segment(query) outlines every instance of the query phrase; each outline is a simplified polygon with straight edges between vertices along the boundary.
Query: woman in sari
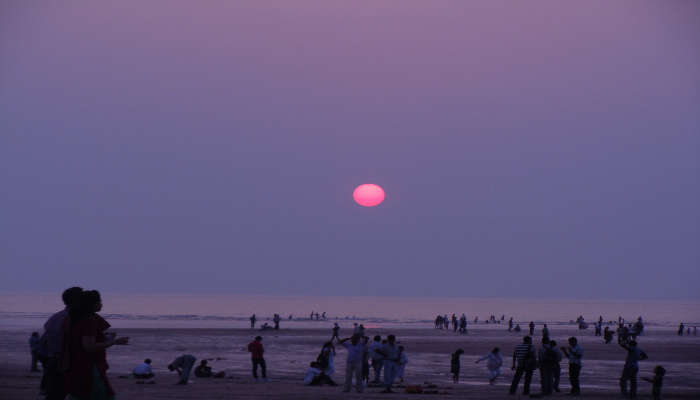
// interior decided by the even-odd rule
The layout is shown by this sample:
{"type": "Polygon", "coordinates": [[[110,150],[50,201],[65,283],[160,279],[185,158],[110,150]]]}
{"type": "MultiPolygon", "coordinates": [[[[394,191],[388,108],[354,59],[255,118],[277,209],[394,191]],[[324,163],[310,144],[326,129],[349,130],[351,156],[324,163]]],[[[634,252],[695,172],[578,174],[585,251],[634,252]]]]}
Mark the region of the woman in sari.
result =
{"type": "Polygon", "coordinates": [[[66,329],[65,352],[69,356],[65,363],[67,368],[66,377],[66,388],[68,395],[68,400],[109,400],[114,399],[114,392],[107,378],[106,372],[109,367],[106,358],[106,349],[114,345],[128,345],[128,337],[116,338],[116,334],[105,333],[111,325],[97,313],[103,308],[99,291],[84,291],[81,296],[79,306],[70,314],[66,329]]]}

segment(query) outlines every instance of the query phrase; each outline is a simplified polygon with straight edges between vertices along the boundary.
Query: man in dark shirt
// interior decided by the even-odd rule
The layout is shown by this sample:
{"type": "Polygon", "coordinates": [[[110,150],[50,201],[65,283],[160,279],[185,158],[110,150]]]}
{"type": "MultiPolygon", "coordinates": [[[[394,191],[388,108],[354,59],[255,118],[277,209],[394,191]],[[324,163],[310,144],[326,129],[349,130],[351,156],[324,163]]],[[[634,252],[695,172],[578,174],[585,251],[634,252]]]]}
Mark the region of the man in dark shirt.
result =
{"type": "Polygon", "coordinates": [[[645,360],[649,357],[642,350],[637,347],[636,341],[632,340],[627,345],[624,343],[620,343],[621,347],[627,350],[627,354],[621,378],[620,379],[620,385],[621,393],[626,396],[627,394],[627,381],[630,380],[630,389],[629,394],[632,399],[636,398],[637,386],[637,376],[639,368],[638,362],[641,360],[645,360]]]}
{"type": "Polygon", "coordinates": [[[523,339],[523,343],[516,346],[514,351],[512,368],[515,372],[510,389],[510,394],[515,394],[517,387],[522,376],[524,373],[525,377],[523,391],[523,395],[529,395],[530,391],[530,386],[533,374],[537,364],[534,350],[532,344],[532,340],[530,336],[525,336],[523,339]]]}
{"type": "Polygon", "coordinates": [[[264,350],[262,342],[262,337],[256,335],[254,341],[250,342],[248,346],[248,351],[251,353],[252,369],[253,376],[257,382],[258,381],[257,368],[260,364],[263,381],[267,382],[266,371],[266,364],[263,356],[264,350]]]}

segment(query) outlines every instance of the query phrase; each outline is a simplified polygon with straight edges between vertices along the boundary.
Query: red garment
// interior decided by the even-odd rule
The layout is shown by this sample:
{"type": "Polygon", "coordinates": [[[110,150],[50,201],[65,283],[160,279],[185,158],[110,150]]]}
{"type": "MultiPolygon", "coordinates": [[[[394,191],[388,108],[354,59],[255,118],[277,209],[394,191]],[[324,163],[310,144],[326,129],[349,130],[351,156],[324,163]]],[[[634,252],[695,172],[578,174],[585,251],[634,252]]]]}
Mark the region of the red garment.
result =
{"type": "Polygon", "coordinates": [[[251,354],[251,358],[254,359],[262,359],[264,351],[262,342],[252,341],[248,346],[248,350],[251,354]]]}
{"type": "Polygon", "coordinates": [[[66,373],[66,392],[79,398],[90,398],[92,379],[92,369],[94,365],[100,374],[110,395],[114,395],[114,392],[106,376],[106,372],[109,367],[106,360],[106,351],[103,349],[93,352],[87,352],[83,347],[82,341],[83,337],[94,337],[96,343],[105,342],[106,338],[104,332],[110,327],[109,323],[96,313],[84,318],[74,325],[68,328],[67,337],[68,340],[64,342],[68,347],[63,350],[70,355],[69,362],[69,369],[66,373]]]}

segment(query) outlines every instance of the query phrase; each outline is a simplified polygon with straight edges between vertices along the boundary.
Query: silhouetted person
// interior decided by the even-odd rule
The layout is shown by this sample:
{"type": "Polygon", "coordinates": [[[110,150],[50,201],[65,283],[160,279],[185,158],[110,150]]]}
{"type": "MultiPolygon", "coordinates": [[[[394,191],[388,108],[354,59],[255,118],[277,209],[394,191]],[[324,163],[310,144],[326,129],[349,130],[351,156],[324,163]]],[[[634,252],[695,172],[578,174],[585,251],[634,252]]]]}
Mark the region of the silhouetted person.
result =
{"type": "Polygon", "coordinates": [[[608,344],[613,340],[614,332],[615,331],[610,330],[608,326],[606,326],[603,332],[604,343],[607,344],[608,344]]]}
{"type": "Polygon", "coordinates": [[[523,390],[523,395],[529,395],[531,382],[533,373],[537,366],[536,354],[532,345],[532,340],[530,336],[525,336],[523,339],[523,343],[516,346],[513,355],[513,364],[511,369],[516,371],[515,372],[510,388],[510,394],[515,394],[520,380],[523,375],[525,375],[523,390]]]}
{"type": "Polygon", "coordinates": [[[546,323],[545,325],[544,323],[542,330],[542,337],[548,339],[549,341],[549,337],[550,335],[549,330],[546,323]]]}
{"type": "Polygon", "coordinates": [[[264,349],[261,336],[256,336],[254,341],[250,342],[248,346],[248,350],[251,354],[252,369],[252,373],[255,380],[259,381],[257,371],[259,365],[260,367],[263,380],[267,383],[266,370],[266,364],[264,358],[264,349]]]}
{"type": "Polygon", "coordinates": [[[40,338],[38,332],[33,332],[30,337],[29,341],[31,360],[30,372],[39,372],[37,365],[37,363],[41,357],[40,354],[40,338]]]}
{"type": "Polygon", "coordinates": [[[575,395],[579,395],[581,391],[579,378],[582,364],[583,349],[579,346],[575,337],[570,337],[568,340],[569,347],[562,348],[564,355],[569,359],[569,378],[571,386],[570,394],[575,395]]]}
{"type": "Polygon", "coordinates": [[[665,370],[662,366],[658,365],[654,369],[654,376],[651,378],[642,378],[646,381],[652,383],[652,398],[655,400],[661,400],[661,391],[663,384],[663,378],[665,375],[665,370]]]}
{"type": "Polygon", "coordinates": [[[556,362],[553,369],[553,383],[552,387],[555,392],[561,392],[559,387],[560,383],[561,371],[561,367],[560,363],[563,358],[562,352],[557,345],[557,342],[553,340],[550,341],[550,346],[556,354],[556,362]]]}
{"type": "Polygon", "coordinates": [[[535,325],[533,321],[532,320],[529,324],[529,335],[531,336],[535,335],[534,334],[535,325]]]}
{"type": "Polygon", "coordinates": [[[541,383],[541,390],[543,395],[551,395],[553,390],[553,373],[556,361],[556,352],[551,349],[550,343],[548,338],[542,337],[542,345],[538,353],[541,383]]]}
{"type": "Polygon", "coordinates": [[[225,377],[225,372],[222,371],[218,372],[213,371],[212,367],[208,366],[207,360],[202,360],[199,366],[196,367],[194,371],[196,377],[201,378],[221,378],[225,377]]]}
{"type": "Polygon", "coordinates": [[[453,383],[459,383],[459,377],[461,365],[460,358],[464,352],[461,348],[451,355],[451,372],[453,376],[453,383]]]}
{"type": "Polygon", "coordinates": [[[251,329],[254,329],[256,321],[256,315],[254,314],[252,314],[250,318],[250,321],[251,329]]]}
{"type": "Polygon", "coordinates": [[[518,333],[521,332],[521,328],[519,324],[516,324],[515,329],[514,327],[514,332],[518,333]]]}
{"type": "Polygon", "coordinates": [[[334,327],[332,329],[332,336],[331,341],[333,341],[333,339],[340,340],[339,335],[340,328],[338,324],[339,323],[334,323],[334,327]]]}
{"type": "Polygon", "coordinates": [[[279,330],[279,324],[281,319],[279,315],[280,314],[274,314],[273,321],[275,330],[279,330]]]}
{"type": "Polygon", "coordinates": [[[684,324],[681,322],[678,329],[678,334],[679,336],[683,336],[684,330],[684,324]]]}
{"type": "Polygon", "coordinates": [[[628,344],[620,343],[620,346],[624,348],[627,352],[627,354],[620,382],[620,390],[623,395],[627,395],[627,381],[630,381],[630,388],[629,393],[631,398],[636,398],[637,388],[637,376],[639,368],[638,362],[641,360],[645,360],[649,357],[642,350],[637,347],[636,341],[632,340],[628,344]]]}
{"type": "Polygon", "coordinates": [[[80,298],[83,291],[81,287],[72,287],[63,291],[62,298],[65,308],[51,316],[44,325],[44,332],[40,342],[45,343],[46,349],[46,360],[44,374],[42,382],[45,388],[47,400],[62,400],[66,397],[64,369],[62,367],[64,359],[64,341],[66,322],[69,316],[70,311],[79,305],[80,298]]]}
{"type": "Polygon", "coordinates": [[[91,393],[103,393],[106,399],[115,394],[107,377],[108,364],[106,357],[106,349],[114,345],[128,345],[128,337],[116,338],[116,334],[106,334],[111,325],[97,313],[102,309],[101,296],[97,290],[82,291],[78,305],[70,310],[70,330],[66,339],[66,346],[68,359],[63,362],[69,366],[65,375],[66,392],[73,397],[80,399],[92,398],[91,393]]]}
{"type": "Polygon", "coordinates": [[[512,331],[513,327],[513,318],[511,317],[508,322],[508,330],[509,332],[512,331]]]}
{"type": "Polygon", "coordinates": [[[178,357],[172,362],[167,367],[169,371],[176,371],[180,377],[177,384],[182,385],[186,385],[189,380],[189,376],[196,361],[195,357],[189,354],[185,354],[178,357]]]}

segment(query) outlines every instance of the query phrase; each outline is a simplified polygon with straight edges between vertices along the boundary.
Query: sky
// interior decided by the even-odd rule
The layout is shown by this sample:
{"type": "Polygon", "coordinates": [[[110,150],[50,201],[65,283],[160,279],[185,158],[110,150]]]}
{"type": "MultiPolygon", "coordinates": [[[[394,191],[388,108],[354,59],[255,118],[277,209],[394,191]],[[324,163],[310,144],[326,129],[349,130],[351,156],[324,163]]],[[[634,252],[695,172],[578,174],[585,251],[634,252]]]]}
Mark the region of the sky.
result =
{"type": "Polygon", "coordinates": [[[486,297],[700,299],[700,1],[503,2],[499,1],[179,1],[59,2],[11,0],[0,2],[0,291],[57,291],[74,284],[105,291],[143,293],[244,293],[301,295],[444,296],[486,297]],[[360,207],[352,201],[353,188],[362,183],[376,183],[386,190],[386,201],[376,208],[360,207]]]}

